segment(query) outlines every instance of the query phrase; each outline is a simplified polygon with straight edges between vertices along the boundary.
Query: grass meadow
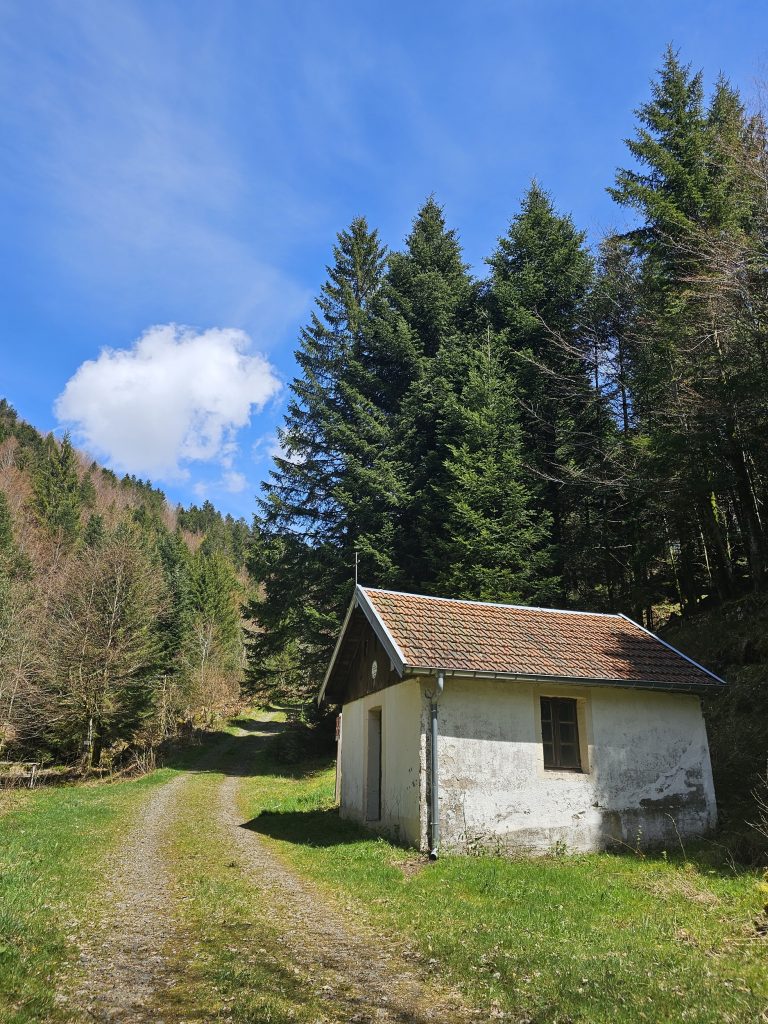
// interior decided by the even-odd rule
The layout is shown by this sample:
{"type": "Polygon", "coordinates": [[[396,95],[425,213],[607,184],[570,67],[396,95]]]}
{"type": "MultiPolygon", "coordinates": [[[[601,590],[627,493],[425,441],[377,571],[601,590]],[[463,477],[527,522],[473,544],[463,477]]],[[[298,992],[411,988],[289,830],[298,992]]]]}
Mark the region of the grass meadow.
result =
{"type": "Polygon", "coordinates": [[[149,788],[163,783],[174,773],[162,769],[135,781],[6,793],[0,808],[0,1020],[5,1024],[57,1023],[70,1020],[70,1014],[55,998],[57,979],[75,955],[73,939],[75,918],[98,914],[98,893],[104,855],[116,842],[140,805],[149,788]]]}

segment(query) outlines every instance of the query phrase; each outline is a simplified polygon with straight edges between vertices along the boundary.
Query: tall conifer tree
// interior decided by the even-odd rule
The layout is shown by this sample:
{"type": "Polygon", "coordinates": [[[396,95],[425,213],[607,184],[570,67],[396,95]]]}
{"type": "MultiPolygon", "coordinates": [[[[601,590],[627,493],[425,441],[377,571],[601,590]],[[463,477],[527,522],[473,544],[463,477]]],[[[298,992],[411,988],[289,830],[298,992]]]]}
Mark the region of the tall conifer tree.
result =
{"type": "Polygon", "coordinates": [[[268,672],[287,649],[301,649],[302,665],[297,667],[298,688],[313,685],[326,660],[345,606],[351,597],[355,556],[359,557],[359,577],[369,583],[390,583],[394,572],[391,551],[392,515],[400,484],[390,455],[389,420],[372,398],[369,332],[371,305],[381,285],[386,255],[376,233],[361,217],[338,235],[334,258],[308,326],[302,332],[297,359],[301,372],[291,385],[292,394],[280,439],[282,448],[261,503],[261,542],[250,565],[253,573],[264,585],[264,599],[251,604],[250,612],[263,631],[254,633],[251,644],[251,663],[253,676],[268,672]]]}
{"type": "Polygon", "coordinates": [[[559,598],[564,603],[580,586],[569,557],[570,519],[579,508],[585,492],[580,482],[594,444],[594,393],[581,332],[586,301],[593,276],[593,264],[582,233],[577,231],[570,217],[557,214],[547,194],[534,182],[523,201],[521,209],[489,261],[492,271],[489,299],[492,321],[506,345],[507,367],[518,378],[526,459],[543,483],[543,500],[552,520],[554,572],[562,581],[559,598]]]}
{"type": "Polygon", "coordinates": [[[441,440],[441,428],[448,403],[452,402],[462,382],[462,349],[473,345],[467,331],[475,316],[475,293],[456,233],[447,227],[442,209],[431,197],[418,212],[402,253],[392,254],[385,293],[390,312],[408,334],[413,355],[407,379],[401,382],[398,415],[395,430],[398,458],[402,465],[406,496],[397,523],[396,553],[400,585],[424,591],[434,589],[441,571],[435,545],[445,532],[445,489],[449,479],[445,464],[448,452],[441,440]]]}
{"type": "Polygon", "coordinates": [[[445,508],[444,532],[431,547],[436,556],[437,591],[446,596],[505,602],[549,602],[555,588],[550,573],[549,516],[535,505],[532,492],[536,485],[523,465],[522,441],[512,379],[502,368],[491,333],[471,349],[463,348],[463,370],[460,390],[448,397],[443,440],[448,452],[444,467],[448,482],[442,497],[445,508]]]}
{"type": "MultiPolygon", "coordinates": [[[[670,47],[652,89],[652,100],[639,108],[637,136],[627,144],[641,169],[620,170],[611,193],[618,202],[639,211],[643,224],[630,237],[642,262],[642,285],[645,319],[637,361],[635,404],[654,451],[657,482],[668,494],[666,514],[679,553],[677,578],[683,606],[695,605],[703,588],[728,596],[733,590],[732,548],[740,536],[753,581],[758,586],[766,571],[768,550],[753,467],[761,461],[763,430],[752,433],[753,424],[765,424],[765,403],[753,388],[756,367],[764,365],[748,319],[744,317],[744,298],[751,290],[750,269],[765,260],[751,235],[764,191],[750,171],[764,161],[765,143],[760,123],[747,119],[737,93],[721,78],[707,108],[700,73],[693,74],[670,47]],[[732,513],[737,533],[728,522],[732,513]]],[[[756,290],[747,302],[755,310],[756,290]]]]}
{"type": "Polygon", "coordinates": [[[4,491],[0,489],[0,573],[10,574],[12,567],[15,563],[16,555],[13,533],[13,525],[8,501],[4,491]]]}
{"type": "Polygon", "coordinates": [[[33,479],[34,495],[34,509],[42,525],[58,539],[66,543],[74,543],[80,531],[80,514],[82,506],[80,482],[77,470],[77,459],[68,434],[64,435],[61,444],[57,444],[53,434],[49,434],[45,440],[35,466],[33,479]]]}

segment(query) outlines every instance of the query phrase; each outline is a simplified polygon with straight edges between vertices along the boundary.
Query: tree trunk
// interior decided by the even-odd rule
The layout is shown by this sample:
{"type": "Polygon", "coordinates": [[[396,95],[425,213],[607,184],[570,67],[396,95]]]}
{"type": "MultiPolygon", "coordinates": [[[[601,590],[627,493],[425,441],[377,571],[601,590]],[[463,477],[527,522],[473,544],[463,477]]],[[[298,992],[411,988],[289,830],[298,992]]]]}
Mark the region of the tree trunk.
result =
{"type": "Polygon", "coordinates": [[[735,435],[733,422],[729,422],[727,431],[730,460],[735,475],[736,493],[741,513],[740,520],[751,571],[754,589],[759,589],[762,584],[765,573],[765,540],[750,476],[743,449],[735,435]]]}
{"type": "Polygon", "coordinates": [[[100,763],[103,746],[103,738],[101,732],[100,723],[91,718],[89,723],[90,755],[89,763],[92,768],[98,767],[100,763]]]}
{"type": "Polygon", "coordinates": [[[697,497],[697,510],[702,528],[703,538],[712,556],[711,576],[715,587],[722,601],[732,595],[734,589],[733,574],[727,544],[719,518],[716,513],[716,500],[713,493],[708,501],[704,496],[697,497]]]}

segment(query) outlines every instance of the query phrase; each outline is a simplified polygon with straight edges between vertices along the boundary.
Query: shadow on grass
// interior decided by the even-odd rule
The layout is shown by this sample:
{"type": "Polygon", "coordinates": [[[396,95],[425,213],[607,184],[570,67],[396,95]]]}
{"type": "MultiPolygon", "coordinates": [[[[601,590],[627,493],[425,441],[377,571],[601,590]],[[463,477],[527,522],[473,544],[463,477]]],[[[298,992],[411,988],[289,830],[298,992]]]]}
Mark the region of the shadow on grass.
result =
{"type": "Polygon", "coordinates": [[[278,777],[297,780],[309,777],[328,768],[334,762],[330,756],[315,756],[284,764],[275,757],[275,739],[287,728],[283,722],[253,722],[246,720],[236,720],[232,723],[249,734],[239,736],[223,731],[214,731],[197,734],[187,743],[169,746],[162,754],[162,766],[176,770],[222,774],[226,776],[242,778],[261,776],[278,777]]]}
{"type": "Polygon", "coordinates": [[[287,728],[286,723],[278,721],[256,721],[252,719],[236,719],[231,720],[230,724],[239,729],[251,733],[257,733],[270,735],[275,735],[287,728]]]}
{"type": "Polygon", "coordinates": [[[330,847],[357,843],[374,838],[372,833],[355,824],[340,819],[337,808],[319,810],[280,812],[263,811],[256,817],[245,823],[241,827],[265,836],[299,845],[314,847],[330,847]]]}
{"type": "Polygon", "coordinates": [[[727,842],[727,835],[722,842],[718,837],[705,837],[686,840],[684,844],[680,844],[671,848],[655,847],[640,851],[618,845],[610,846],[597,856],[603,857],[610,856],[620,861],[631,862],[641,860],[650,865],[656,864],[673,867],[693,875],[705,875],[728,879],[732,879],[741,875],[750,874],[759,877],[763,869],[762,864],[739,859],[734,854],[734,847],[727,842]]]}
{"type": "MultiPolygon", "coordinates": [[[[643,862],[676,869],[692,879],[698,875],[730,879],[744,873],[760,876],[760,871],[734,863],[719,843],[707,839],[689,843],[684,851],[667,852],[660,850],[638,852],[619,847],[606,852],[562,857],[522,856],[511,851],[508,857],[501,860],[517,861],[521,860],[539,864],[556,864],[566,870],[577,868],[579,860],[615,858],[619,862],[643,862]]],[[[240,827],[291,844],[321,848],[348,845],[377,839],[377,834],[358,824],[340,819],[338,808],[327,808],[322,810],[264,811],[240,827]]],[[[307,775],[313,774],[312,765],[302,765],[301,770],[307,775]]],[[[408,844],[400,844],[388,837],[388,841],[394,846],[409,849],[408,844]]]]}

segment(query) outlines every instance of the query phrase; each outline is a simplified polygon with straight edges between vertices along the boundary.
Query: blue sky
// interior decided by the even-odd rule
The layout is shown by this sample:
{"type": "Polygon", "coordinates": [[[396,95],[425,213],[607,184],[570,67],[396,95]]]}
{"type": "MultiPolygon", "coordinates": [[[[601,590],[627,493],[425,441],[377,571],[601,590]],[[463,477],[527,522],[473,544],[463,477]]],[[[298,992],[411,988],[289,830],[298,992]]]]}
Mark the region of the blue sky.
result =
{"type": "Polygon", "coordinates": [[[420,203],[434,191],[477,272],[511,218],[530,179],[536,177],[592,240],[627,221],[604,193],[617,167],[628,160],[622,140],[633,131],[633,110],[648,96],[650,79],[669,41],[712,82],[721,69],[749,97],[768,74],[768,6],[761,2],[554,2],[373,2],[117,0],[0,0],[0,266],[0,393],[43,431],[73,424],[80,442],[116,469],[153,477],[175,501],[198,501],[205,495],[224,510],[250,518],[283,412],[297,335],[321,283],[335,233],[363,212],[391,247],[399,246],[420,203]]]}

